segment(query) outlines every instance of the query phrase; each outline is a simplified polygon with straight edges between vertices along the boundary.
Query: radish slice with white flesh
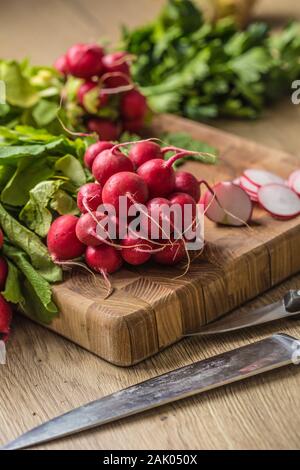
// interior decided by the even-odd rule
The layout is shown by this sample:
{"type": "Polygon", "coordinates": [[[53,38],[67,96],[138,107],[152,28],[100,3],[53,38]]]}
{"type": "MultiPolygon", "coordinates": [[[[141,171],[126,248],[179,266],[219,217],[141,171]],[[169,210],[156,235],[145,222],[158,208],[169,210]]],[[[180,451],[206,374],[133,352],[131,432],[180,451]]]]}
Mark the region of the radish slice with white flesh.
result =
{"type": "Polygon", "coordinates": [[[260,187],[269,184],[273,183],[284,184],[284,179],[280,177],[277,175],[265,170],[255,169],[248,169],[244,171],[244,175],[250,182],[256,186],[260,187]]]}
{"type": "Polygon", "coordinates": [[[299,197],[300,195],[300,173],[299,176],[296,178],[295,179],[293,183],[292,189],[298,194],[299,197]]]}
{"type": "Polygon", "coordinates": [[[251,200],[247,193],[240,187],[231,182],[221,182],[212,187],[215,194],[215,196],[208,190],[205,194],[203,200],[205,208],[205,213],[208,218],[214,222],[225,225],[242,226],[246,224],[251,218],[253,207],[251,200]],[[220,203],[217,202],[216,197],[220,203]]]}
{"type": "Polygon", "coordinates": [[[264,209],[272,215],[279,218],[284,219],[289,219],[295,217],[300,214],[300,199],[295,192],[288,187],[281,184],[274,183],[261,187],[258,192],[258,196],[259,202],[264,209]]]}
{"type": "Polygon", "coordinates": [[[246,192],[250,192],[256,194],[257,194],[258,190],[258,186],[257,186],[254,184],[248,179],[244,176],[241,176],[240,181],[240,185],[246,192]]]}
{"type": "Polygon", "coordinates": [[[300,170],[295,170],[290,176],[288,182],[289,187],[294,191],[300,196],[300,170]]]}

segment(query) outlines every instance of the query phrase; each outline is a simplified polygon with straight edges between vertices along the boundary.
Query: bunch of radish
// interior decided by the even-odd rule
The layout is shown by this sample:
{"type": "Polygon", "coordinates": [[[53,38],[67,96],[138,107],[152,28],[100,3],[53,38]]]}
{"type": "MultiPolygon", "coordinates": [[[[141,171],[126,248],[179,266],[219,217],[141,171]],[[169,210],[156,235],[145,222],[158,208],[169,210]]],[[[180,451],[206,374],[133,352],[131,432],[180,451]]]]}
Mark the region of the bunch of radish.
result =
{"type": "MultiPolygon", "coordinates": [[[[0,340],[7,341],[9,337],[10,331],[10,326],[12,318],[12,310],[10,305],[4,298],[0,293],[0,340]]],[[[0,289],[1,293],[4,290],[7,278],[8,272],[8,267],[7,262],[3,256],[0,256],[0,289]]],[[[0,228],[0,249],[2,248],[4,240],[3,233],[0,228]]]]}
{"type": "MultiPolygon", "coordinates": [[[[136,88],[131,78],[130,67],[132,56],[125,52],[118,52],[105,54],[104,48],[96,44],[76,44],[69,49],[66,54],[60,57],[55,63],[55,68],[66,77],[66,88],[70,77],[76,77],[76,97],[77,105],[81,110],[77,115],[84,126],[91,132],[95,132],[104,140],[117,140],[120,134],[125,131],[133,133],[139,133],[143,127],[148,109],[145,97],[136,88]]],[[[66,103],[66,109],[76,109],[71,103],[66,103]]],[[[67,92],[63,91],[62,98],[66,99],[67,92]]]]}
{"type": "Polygon", "coordinates": [[[240,178],[238,178],[233,182],[245,191],[253,202],[257,203],[275,218],[283,220],[287,220],[295,217],[300,214],[300,170],[297,170],[292,173],[287,181],[272,172],[260,169],[247,169],[240,178]]]}
{"type": "MultiPolygon", "coordinates": [[[[291,191],[297,203],[290,200],[281,202],[278,210],[282,216],[283,206],[291,204],[290,215],[300,212],[298,195],[278,181],[264,186],[261,179],[259,188],[258,176],[255,181],[250,180],[250,175],[254,178],[252,173],[246,172],[244,177],[247,181],[244,188],[235,182],[221,182],[211,187],[206,181],[195,178],[190,172],[174,170],[173,166],[176,161],[197,153],[174,147],[162,147],[157,143],[157,139],[148,139],[133,143],[114,144],[108,141],[100,141],[90,146],[87,150],[84,159],[85,164],[93,174],[95,181],[82,186],[78,192],[77,203],[82,215],[78,218],[72,215],[62,216],[55,220],[50,229],[47,241],[49,251],[54,261],[63,264],[78,263],[77,258],[84,257],[86,266],[93,271],[101,273],[109,286],[108,274],[118,271],[124,263],[134,266],[142,265],[151,259],[158,264],[172,266],[186,258],[189,264],[189,256],[187,252],[185,231],[175,237],[174,221],[170,215],[168,221],[171,231],[168,238],[163,237],[163,224],[166,220],[162,208],[177,205],[184,209],[188,204],[192,209],[192,217],[195,217],[198,202],[203,205],[205,215],[216,223],[233,226],[245,226],[252,218],[254,186],[259,198],[264,199],[268,208],[268,195],[264,192],[275,184],[280,188],[282,194],[283,190],[291,191]],[[112,236],[102,224],[106,217],[105,211],[98,209],[106,205],[114,208],[113,227],[119,227],[121,222],[119,205],[121,195],[126,199],[128,208],[137,203],[145,207],[146,217],[141,225],[145,224],[145,235],[139,238],[128,232],[125,237],[112,236]],[[148,223],[154,219],[158,221],[157,236],[153,236],[148,223]],[[123,147],[130,146],[128,155],[122,152],[123,147]],[[164,159],[167,152],[173,152],[169,159],[164,159]],[[201,190],[204,185],[207,189],[201,197],[201,190]],[[98,233],[101,226],[102,236],[98,233]]],[[[130,217],[127,217],[126,222],[128,229],[130,217]]],[[[283,213],[287,218],[287,210],[283,213]]]]}
{"type": "Polygon", "coordinates": [[[117,237],[100,237],[98,229],[106,214],[98,210],[101,204],[109,204],[115,208],[116,218],[113,225],[118,226],[119,208],[119,196],[125,197],[129,207],[133,204],[143,204],[146,209],[146,222],[151,221],[155,214],[160,223],[164,217],[162,209],[163,205],[169,206],[176,203],[182,206],[189,204],[195,209],[200,196],[200,183],[191,173],[174,170],[173,165],[177,160],[198,153],[172,147],[162,147],[153,138],[133,143],[128,143],[115,145],[107,141],[99,141],[88,148],[84,158],[85,164],[91,171],[95,179],[95,183],[88,183],[81,187],[78,193],[77,202],[82,215],[78,217],[71,215],[61,216],[53,222],[47,237],[47,245],[53,260],[59,263],[72,264],[72,260],[83,257],[88,268],[103,275],[108,283],[107,275],[115,272],[121,268],[124,262],[130,265],[139,266],[150,260],[163,265],[175,265],[185,258],[186,252],[184,236],[175,238],[171,232],[169,239],[163,239],[160,226],[158,232],[158,236],[155,240],[146,225],[145,230],[146,236],[140,239],[129,233],[121,239],[117,237]],[[131,145],[128,156],[122,152],[122,147],[131,145]],[[165,160],[164,155],[168,152],[174,153],[169,160],[165,160]]]}

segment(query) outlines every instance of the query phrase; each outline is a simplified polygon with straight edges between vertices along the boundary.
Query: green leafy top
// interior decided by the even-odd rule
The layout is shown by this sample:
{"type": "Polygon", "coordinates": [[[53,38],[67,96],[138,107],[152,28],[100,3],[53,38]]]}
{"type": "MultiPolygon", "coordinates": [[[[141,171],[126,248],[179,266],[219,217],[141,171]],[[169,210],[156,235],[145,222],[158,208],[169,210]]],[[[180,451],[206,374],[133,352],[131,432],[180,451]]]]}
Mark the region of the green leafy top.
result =
{"type": "Polygon", "coordinates": [[[281,32],[271,35],[265,23],[253,23],[244,31],[239,31],[233,20],[229,18],[222,19],[213,24],[205,23],[200,12],[190,0],[169,0],[156,21],[132,31],[123,30],[123,48],[138,56],[132,67],[134,80],[141,86],[142,91],[148,98],[150,104],[155,111],[177,113],[196,120],[203,120],[223,116],[254,118],[258,116],[266,104],[272,100],[277,99],[289,90],[293,80],[300,77],[300,23],[291,23],[281,32]]]}

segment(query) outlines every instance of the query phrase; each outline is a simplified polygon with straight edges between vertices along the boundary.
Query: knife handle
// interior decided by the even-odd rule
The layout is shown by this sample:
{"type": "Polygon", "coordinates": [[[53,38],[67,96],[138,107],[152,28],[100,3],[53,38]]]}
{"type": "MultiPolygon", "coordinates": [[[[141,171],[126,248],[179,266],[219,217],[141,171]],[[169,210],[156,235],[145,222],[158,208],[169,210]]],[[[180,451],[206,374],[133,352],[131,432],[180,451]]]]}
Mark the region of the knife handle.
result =
{"type": "Polygon", "coordinates": [[[292,313],[300,313],[300,290],[290,290],[284,297],[284,301],[285,307],[287,312],[292,313]]]}

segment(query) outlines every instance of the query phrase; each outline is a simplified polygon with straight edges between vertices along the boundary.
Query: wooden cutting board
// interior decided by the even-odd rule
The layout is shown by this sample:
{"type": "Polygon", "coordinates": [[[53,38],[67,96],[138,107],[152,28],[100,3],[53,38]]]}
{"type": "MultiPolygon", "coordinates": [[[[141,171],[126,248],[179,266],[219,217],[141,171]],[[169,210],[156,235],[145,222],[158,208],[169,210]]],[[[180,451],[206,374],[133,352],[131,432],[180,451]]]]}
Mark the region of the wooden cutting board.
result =
{"type": "MultiPolygon", "coordinates": [[[[207,244],[203,254],[193,262],[187,275],[177,278],[183,272],[181,267],[169,268],[149,264],[138,269],[124,269],[111,277],[115,291],[109,299],[103,300],[104,292],[101,281],[79,270],[74,271],[64,283],[53,287],[55,300],[60,310],[60,316],[52,322],[49,328],[110,362],[120,366],[132,365],[154,354],[180,339],[185,332],[190,332],[228,312],[300,270],[300,218],[284,222],[275,220],[265,212],[255,207],[252,228],[220,227],[206,220],[205,235],[207,244]]],[[[242,173],[243,169],[252,167],[269,169],[284,177],[300,166],[297,158],[282,152],[268,148],[210,127],[172,116],[166,115],[155,118],[152,128],[154,135],[163,131],[187,132],[194,138],[204,141],[218,148],[220,152],[220,162],[214,166],[190,162],[184,168],[212,183],[222,180],[231,180],[242,173]]]]}

